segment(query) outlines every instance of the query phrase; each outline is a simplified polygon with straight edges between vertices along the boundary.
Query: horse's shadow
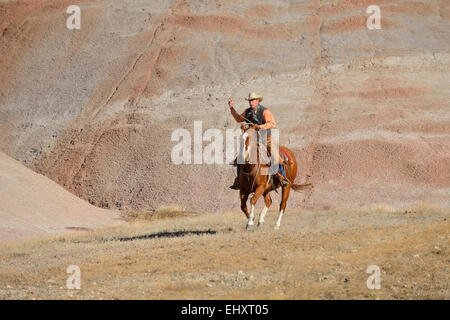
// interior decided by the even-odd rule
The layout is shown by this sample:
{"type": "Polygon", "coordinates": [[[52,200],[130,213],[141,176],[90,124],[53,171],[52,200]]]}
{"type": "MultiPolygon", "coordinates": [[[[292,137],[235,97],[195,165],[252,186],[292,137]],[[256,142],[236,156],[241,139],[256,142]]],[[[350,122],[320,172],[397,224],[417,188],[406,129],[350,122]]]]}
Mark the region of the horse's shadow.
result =
{"type": "Polygon", "coordinates": [[[182,237],[190,235],[213,235],[218,234],[216,230],[207,229],[209,230],[191,230],[169,231],[164,231],[151,234],[146,234],[137,236],[129,237],[120,237],[111,239],[109,240],[122,241],[129,241],[146,239],[161,238],[171,238],[182,237]]]}

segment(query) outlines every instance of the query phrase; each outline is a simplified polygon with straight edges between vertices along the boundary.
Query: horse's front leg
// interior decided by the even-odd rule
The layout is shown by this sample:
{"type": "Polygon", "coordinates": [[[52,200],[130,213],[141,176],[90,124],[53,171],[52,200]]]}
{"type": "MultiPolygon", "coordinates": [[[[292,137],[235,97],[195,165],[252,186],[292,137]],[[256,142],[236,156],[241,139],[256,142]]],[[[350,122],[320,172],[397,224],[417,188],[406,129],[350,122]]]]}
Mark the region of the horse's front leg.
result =
{"type": "Polygon", "coordinates": [[[241,206],[241,210],[243,211],[247,218],[247,219],[249,218],[249,214],[247,206],[247,202],[249,195],[250,194],[243,193],[241,190],[240,192],[241,206]]]}
{"type": "Polygon", "coordinates": [[[259,197],[263,194],[264,190],[264,185],[259,185],[256,189],[251,199],[251,208],[249,217],[247,225],[247,230],[253,230],[254,224],[254,212],[255,206],[259,197]]]}

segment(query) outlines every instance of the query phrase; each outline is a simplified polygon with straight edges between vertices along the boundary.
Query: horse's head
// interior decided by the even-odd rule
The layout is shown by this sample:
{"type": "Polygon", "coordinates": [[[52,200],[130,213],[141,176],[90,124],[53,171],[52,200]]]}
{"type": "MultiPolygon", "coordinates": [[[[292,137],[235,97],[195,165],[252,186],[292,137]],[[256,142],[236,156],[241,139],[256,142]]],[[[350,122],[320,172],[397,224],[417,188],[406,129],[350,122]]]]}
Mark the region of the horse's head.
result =
{"type": "Polygon", "coordinates": [[[249,130],[254,130],[256,131],[257,126],[255,124],[251,123],[245,123],[241,124],[241,129],[245,132],[249,130]]]}
{"type": "Polygon", "coordinates": [[[257,147],[256,149],[257,133],[258,129],[257,129],[256,125],[250,123],[246,123],[241,125],[241,129],[244,131],[241,137],[241,147],[242,145],[241,153],[242,151],[241,157],[245,162],[246,164],[251,163],[256,163],[255,158],[256,160],[257,147]]]}

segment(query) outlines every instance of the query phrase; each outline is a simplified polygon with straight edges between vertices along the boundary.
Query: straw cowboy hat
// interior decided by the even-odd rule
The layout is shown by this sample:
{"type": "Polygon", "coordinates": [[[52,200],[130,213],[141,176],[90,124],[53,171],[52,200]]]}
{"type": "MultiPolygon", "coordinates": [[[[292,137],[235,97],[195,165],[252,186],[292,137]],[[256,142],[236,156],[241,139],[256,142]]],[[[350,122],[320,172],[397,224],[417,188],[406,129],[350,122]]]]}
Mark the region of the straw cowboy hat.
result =
{"type": "Polygon", "coordinates": [[[250,92],[247,99],[246,97],[245,100],[250,101],[250,100],[259,99],[259,101],[262,101],[263,100],[263,96],[258,94],[254,92],[250,92]]]}

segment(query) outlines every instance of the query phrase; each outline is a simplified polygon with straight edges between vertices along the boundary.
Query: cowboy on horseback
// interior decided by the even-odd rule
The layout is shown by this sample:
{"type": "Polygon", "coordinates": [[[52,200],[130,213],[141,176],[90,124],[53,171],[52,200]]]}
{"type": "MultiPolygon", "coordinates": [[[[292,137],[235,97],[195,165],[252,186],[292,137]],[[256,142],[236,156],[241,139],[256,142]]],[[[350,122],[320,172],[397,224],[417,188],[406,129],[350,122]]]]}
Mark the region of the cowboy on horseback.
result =
{"type": "MultiPolygon", "coordinates": [[[[271,112],[265,107],[260,104],[264,97],[253,92],[252,91],[246,99],[249,103],[249,108],[245,109],[242,114],[237,113],[233,106],[233,101],[230,97],[228,104],[230,108],[231,114],[237,122],[249,122],[254,124],[255,129],[261,131],[266,138],[267,148],[269,158],[273,152],[273,156],[278,158],[279,168],[275,176],[279,179],[281,185],[285,187],[290,185],[292,183],[287,179],[284,167],[284,159],[279,156],[278,146],[274,145],[273,150],[271,147],[271,129],[276,127],[275,120],[271,112]]],[[[232,189],[239,190],[239,176],[240,166],[235,159],[235,163],[237,166],[237,176],[232,186],[229,187],[232,189]]]]}

